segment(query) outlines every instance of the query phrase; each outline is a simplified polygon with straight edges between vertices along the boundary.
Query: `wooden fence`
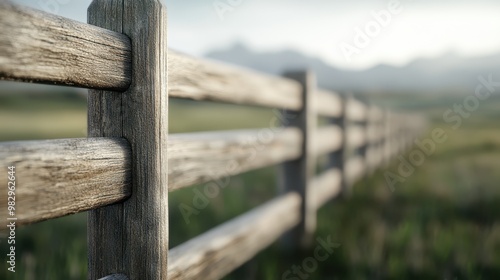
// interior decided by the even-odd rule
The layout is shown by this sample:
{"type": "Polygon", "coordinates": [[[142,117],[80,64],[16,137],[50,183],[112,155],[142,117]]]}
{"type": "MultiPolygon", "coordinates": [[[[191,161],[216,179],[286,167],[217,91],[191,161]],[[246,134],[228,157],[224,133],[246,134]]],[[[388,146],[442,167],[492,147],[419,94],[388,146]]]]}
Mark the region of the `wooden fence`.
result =
{"type": "MultiPolygon", "coordinates": [[[[235,67],[189,57],[166,49],[166,10],[159,0],[94,0],[88,10],[89,25],[3,1],[0,5],[0,78],[7,80],[43,83],[88,88],[88,138],[0,143],[0,166],[15,166],[17,180],[15,216],[19,225],[47,220],[88,210],[88,239],[89,279],[218,279],[235,269],[287,232],[294,246],[307,246],[315,227],[317,209],[329,200],[348,190],[355,181],[372,172],[408,147],[423,128],[423,120],[417,116],[392,113],[328,91],[317,89],[314,74],[306,71],[289,72],[282,77],[274,77],[235,67]],[[282,192],[280,196],[175,248],[168,250],[168,193],[195,184],[217,179],[213,174],[235,175],[246,171],[277,164],[282,164],[282,192]],[[168,97],[261,106],[285,110],[284,127],[273,131],[266,141],[259,140],[259,130],[189,133],[168,135],[168,97]],[[318,175],[314,172],[318,155],[328,155],[329,167],[318,175]],[[327,125],[318,126],[318,116],[330,119],[327,125]],[[243,151],[255,152],[255,158],[248,162],[243,151]],[[263,148],[255,151],[255,144],[263,148]]],[[[6,221],[7,193],[4,188],[1,194],[1,219],[6,221]]],[[[2,178],[2,187],[7,185],[6,179],[2,178]]]]}

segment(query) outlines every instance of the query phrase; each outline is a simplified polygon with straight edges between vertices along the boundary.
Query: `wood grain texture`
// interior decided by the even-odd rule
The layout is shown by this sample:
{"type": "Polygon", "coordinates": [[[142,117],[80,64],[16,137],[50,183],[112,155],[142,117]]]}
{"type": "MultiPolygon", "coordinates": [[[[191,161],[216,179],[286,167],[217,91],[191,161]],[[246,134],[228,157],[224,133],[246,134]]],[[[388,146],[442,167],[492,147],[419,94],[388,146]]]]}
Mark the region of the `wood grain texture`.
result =
{"type": "MultiPolygon", "coordinates": [[[[125,252],[125,241],[126,236],[123,223],[123,203],[121,203],[88,212],[87,236],[88,242],[88,280],[97,279],[109,275],[129,272],[125,268],[125,262],[124,258],[125,252]]],[[[93,90],[89,90],[88,97],[88,135],[91,137],[123,137],[123,117],[122,94],[117,92],[93,90]]],[[[123,0],[113,0],[109,1],[93,1],[88,9],[88,23],[121,33],[123,32],[122,24],[123,20],[123,0]]]]}
{"type": "Polygon", "coordinates": [[[132,195],[127,201],[115,207],[104,208],[89,214],[89,279],[94,279],[117,273],[123,274],[132,279],[167,279],[168,229],[168,165],[167,156],[168,112],[166,21],[166,11],[160,0],[94,0],[89,8],[89,22],[93,24],[125,34],[131,39],[133,72],[130,87],[118,97],[107,92],[91,91],[89,101],[89,134],[93,136],[122,136],[130,142],[132,153],[132,195]]]}
{"type": "Polygon", "coordinates": [[[317,114],[326,117],[340,117],[342,113],[343,108],[342,107],[342,99],[339,94],[330,91],[322,90],[316,90],[316,96],[317,100],[315,102],[317,114]]]}
{"type": "MultiPolygon", "coordinates": [[[[131,166],[130,159],[132,155],[129,143],[124,138],[90,138],[88,139],[72,139],[10,142],[0,143],[0,164],[4,167],[13,164],[17,165],[23,183],[18,190],[18,197],[22,204],[26,204],[18,217],[20,224],[31,223],[97,208],[123,200],[131,194],[131,166]]],[[[167,149],[169,155],[169,191],[197,183],[218,179],[250,170],[280,163],[300,156],[302,139],[299,131],[294,128],[287,128],[268,135],[264,130],[246,130],[176,134],[171,134],[167,149]]]]}
{"type": "MultiPolygon", "coordinates": [[[[123,91],[129,87],[132,78],[131,67],[131,41],[126,35],[98,27],[108,25],[116,25],[117,16],[104,19],[104,23],[98,23],[92,15],[94,21],[88,22],[95,25],[86,24],[26,7],[16,5],[2,1],[0,5],[0,54],[0,79],[72,86],[106,90],[123,91]]],[[[251,105],[256,105],[294,110],[299,110],[302,106],[300,98],[300,87],[295,81],[259,73],[246,69],[191,57],[169,50],[168,61],[171,70],[168,74],[170,88],[168,92],[173,97],[251,105]]]]}
{"type": "Polygon", "coordinates": [[[172,97],[200,100],[224,102],[238,104],[255,105],[293,110],[298,111],[302,106],[301,98],[300,96],[301,88],[299,84],[293,80],[270,76],[234,66],[230,66],[219,62],[214,62],[191,57],[170,51],[168,60],[169,68],[169,95],[172,97]]]}
{"type": "Polygon", "coordinates": [[[168,150],[169,160],[169,190],[171,191],[197,183],[201,183],[220,179],[254,169],[268,166],[297,158],[301,155],[302,136],[299,130],[295,128],[281,128],[273,131],[269,129],[253,130],[238,130],[234,131],[173,134],[169,136],[168,150]]]}
{"type": "Polygon", "coordinates": [[[316,133],[313,138],[312,153],[317,156],[336,151],[342,147],[343,141],[342,131],[339,126],[335,125],[330,125],[326,126],[317,128],[316,133]]]}
{"type": "Polygon", "coordinates": [[[300,224],[284,237],[284,242],[289,248],[293,250],[298,248],[302,249],[310,246],[312,241],[312,236],[316,228],[316,212],[313,205],[309,203],[308,187],[311,179],[314,175],[316,164],[316,158],[314,152],[314,136],[316,135],[317,121],[317,115],[315,111],[317,98],[315,98],[316,86],[316,79],[313,73],[308,71],[294,71],[285,73],[285,77],[292,79],[300,83],[302,90],[301,96],[303,107],[298,113],[287,112],[284,126],[299,128],[302,135],[301,155],[299,158],[283,163],[280,184],[280,188],[282,192],[296,192],[302,197],[301,210],[301,214],[302,218],[300,224]]]}
{"type": "MultiPolygon", "coordinates": [[[[35,141],[4,142],[0,144],[0,166],[4,171],[9,166],[16,166],[16,195],[18,208],[16,214],[20,225],[58,217],[104,206],[125,200],[131,193],[130,183],[131,177],[130,149],[126,140],[118,138],[93,138],[89,139],[70,139],[35,141]]],[[[0,197],[0,206],[6,209],[6,192],[1,192],[0,197]]],[[[7,186],[7,177],[1,176],[1,184],[7,186]]],[[[1,211],[2,216],[6,215],[5,211],[1,211]]]]}
{"type": "Polygon", "coordinates": [[[122,34],[29,8],[15,5],[5,1],[0,1],[0,79],[31,82],[114,90],[125,90],[131,82],[131,46],[128,37],[122,34]]]}
{"type": "Polygon", "coordinates": [[[169,280],[178,280],[201,279],[208,280],[221,278],[256,255],[259,251],[273,243],[278,237],[298,223],[300,219],[300,207],[301,199],[298,194],[291,192],[270,201],[236,218],[221,225],[170,250],[169,280]]]}
{"type": "Polygon", "coordinates": [[[311,183],[311,195],[313,203],[317,209],[318,209],[330,200],[339,195],[342,191],[342,174],[340,169],[334,168],[330,168],[314,178],[311,183]]]}

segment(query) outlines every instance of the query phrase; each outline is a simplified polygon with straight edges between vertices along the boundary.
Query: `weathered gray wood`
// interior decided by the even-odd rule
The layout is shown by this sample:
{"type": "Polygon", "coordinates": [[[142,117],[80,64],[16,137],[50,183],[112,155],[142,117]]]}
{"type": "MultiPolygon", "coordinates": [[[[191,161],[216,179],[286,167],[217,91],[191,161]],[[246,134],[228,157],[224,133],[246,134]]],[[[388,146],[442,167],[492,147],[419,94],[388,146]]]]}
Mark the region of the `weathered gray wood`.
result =
{"type": "MultiPolygon", "coordinates": [[[[54,84],[120,91],[126,90],[131,83],[131,49],[130,40],[126,35],[29,8],[2,1],[0,7],[0,79],[54,84]]],[[[182,55],[174,51],[169,51],[168,62],[171,70],[168,75],[170,82],[169,94],[174,97],[225,102],[239,104],[257,105],[297,110],[301,109],[300,86],[294,81],[262,74],[249,70],[182,55]]],[[[115,25],[116,16],[105,19],[108,25],[115,25]]],[[[101,27],[105,25],[95,21],[90,23],[101,27]]]]}
{"type": "Polygon", "coordinates": [[[299,110],[302,106],[300,94],[300,86],[297,82],[279,77],[275,77],[262,74],[246,69],[191,57],[170,51],[168,60],[169,66],[169,94],[171,97],[186,98],[196,100],[203,100],[225,102],[237,104],[256,105],[294,110],[299,110]]]}
{"type": "Polygon", "coordinates": [[[343,140],[342,131],[339,126],[335,125],[329,125],[323,127],[317,128],[316,133],[312,138],[313,140],[312,149],[312,153],[317,156],[332,152],[337,150],[341,148],[343,143],[342,142],[343,140]]]}
{"type": "Polygon", "coordinates": [[[96,25],[126,34],[131,38],[133,71],[131,86],[119,97],[103,92],[90,91],[89,104],[89,133],[93,136],[122,136],[129,141],[132,151],[132,196],[123,204],[94,211],[89,215],[89,280],[116,273],[124,274],[131,279],[167,279],[168,224],[167,141],[168,128],[167,109],[168,102],[167,77],[166,12],[160,0],[118,0],[112,1],[94,0],[89,8],[89,22],[96,25]]]}
{"type": "Polygon", "coordinates": [[[285,232],[297,224],[300,219],[300,210],[301,198],[298,194],[290,192],[250,211],[170,250],[170,259],[168,271],[169,280],[178,280],[201,279],[208,280],[221,278],[251,258],[261,250],[269,245],[285,232]]]}
{"type": "Polygon", "coordinates": [[[331,168],[314,178],[311,183],[311,195],[313,199],[314,203],[317,209],[333,198],[339,195],[342,191],[342,175],[341,170],[335,168],[331,168]]]}
{"type": "Polygon", "coordinates": [[[302,218],[300,224],[289,233],[285,238],[285,242],[292,246],[305,248],[309,246],[312,240],[312,236],[316,227],[316,212],[314,206],[309,203],[308,188],[311,179],[314,175],[316,162],[314,154],[314,141],[315,131],[317,127],[317,116],[315,110],[315,103],[316,99],[314,94],[316,89],[316,82],[315,77],[311,72],[303,71],[297,72],[289,72],[284,75],[298,82],[302,85],[302,102],[303,106],[301,110],[295,114],[290,112],[286,114],[285,126],[299,128],[302,134],[302,138],[301,157],[294,160],[285,162],[282,167],[281,187],[281,191],[286,192],[298,192],[302,198],[301,211],[302,218]]]}
{"type": "MultiPolygon", "coordinates": [[[[8,142],[0,143],[0,166],[4,171],[9,166],[16,166],[16,202],[18,206],[16,214],[18,224],[25,224],[62,216],[100,207],[122,201],[130,195],[131,191],[130,185],[131,175],[130,149],[126,140],[118,138],[92,138],[90,139],[72,139],[8,142]]],[[[6,192],[0,192],[0,206],[7,210],[6,192]]],[[[6,177],[0,175],[2,185],[7,186],[6,177]]],[[[6,215],[6,211],[2,211],[2,216],[6,215]]]]}
{"type": "Polygon", "coordinates": [[[127,36],[114,32],[33,9],[15,5],[6,1],[0,1],[0,79],[33,82],[114,90],[124,90],[129,86],[131,79],[130,42],[127,36]]]}
{"type": "Polygon", "coordinates": [[[322,90],[317,90],[316,95],[317,100],[315,102],[317,114],[326,117],[339,117],[342,113],[342,105],[343,101],[339,94],[330,91],[322,90]]]}
{"type": "MultiPolygon", "coordinates": [[[[116,273],[126,273],[124,256],[125,254],[125,241],[126,237],[123,218],[123,203],[121,203],[88,212],[87,236],[88,242],[88,279],[95,279],[116,273]]],[[[123,137],[123,126],[122,97],[121,93],[90,90],[88,94],[88,135],[91,137],[123,137]]],[[[88,23],[121,33],[123,32],[122,26],[123,18],[123,0],[114,0],[110,1],[93,1],[88,9],[88,23]]]]}
{"type": "Polygon", "coordinates": [[[169,190],[171,191],[197,183],[201,183],[234,175],[250,170],[267,166],[298,158],[301,154],[302,135],[297,128],[287,128],[274,131],[268,130],[248,130],[175,134],[169,136],[168,150],[169,160],[169,190]]]}
{"type": "MultiPolygon", "coordinates": [[[[19,204],[25,204],[18,214],[19,224],[31,223],[97,208],[123,200],[131,193],[131,152],[129,143],[124,138],[90,138],[88,139],[72,139],[10,142],[0,143],[0,164],[4,167],[14,164],[18,166],[20,177],[23,183],[18,190],[19,204]]],[[[170,191],[196,183],[200,183],[279,163],[299,157],[301,153],[301,134],[297,128],[287,128],[275,132],[271,138],[262,139],[262,130],[248,130],[175,134],[171,135],[167,148],[169,156],[169,187],[170,191]]]]}

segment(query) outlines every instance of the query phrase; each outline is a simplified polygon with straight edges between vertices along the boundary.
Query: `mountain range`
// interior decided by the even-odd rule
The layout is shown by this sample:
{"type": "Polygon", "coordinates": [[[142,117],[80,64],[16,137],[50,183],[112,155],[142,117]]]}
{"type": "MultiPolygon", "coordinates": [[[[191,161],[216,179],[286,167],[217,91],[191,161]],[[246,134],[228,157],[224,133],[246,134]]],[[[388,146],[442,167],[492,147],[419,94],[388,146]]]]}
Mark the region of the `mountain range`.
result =
{"type": "Polygon", "coordinates": [[[296,51],[288,50],[273,52],[255,52],[238,43],[227,49],[212,51],[206,54],[205,57],[216,60],[249,68],[274,75],[281,75],[285,70],[309,68],[315,72],[320,87],[333,90],[342,91],[365,92],[395,91],[408,92],[463,91],[473,91],[478,83],[478,75],[487,77],[490,73],[495,77],[500,77],[500,54],[480,57],[465,58],[453,53],[449,53],[437,58],[421,58],[401,67],[382,64],[369,69],[357,71],[340,69],[326,63],[319,58],[308,56],[296,51]]]}

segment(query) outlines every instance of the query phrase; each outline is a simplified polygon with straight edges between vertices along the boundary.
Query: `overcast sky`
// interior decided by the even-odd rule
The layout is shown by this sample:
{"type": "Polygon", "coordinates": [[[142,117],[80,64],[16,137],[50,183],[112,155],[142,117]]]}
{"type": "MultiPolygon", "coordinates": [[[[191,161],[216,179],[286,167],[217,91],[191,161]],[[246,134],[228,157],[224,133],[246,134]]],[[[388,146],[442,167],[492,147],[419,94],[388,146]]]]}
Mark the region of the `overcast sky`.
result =
{"type": "MultiPolygon", "coordinates": [[[[236,42],[241,42],[256,51],[271,51],[290,49],[321,58],[338,67],[359,69],[366,68],[382,63],[396,65],[403,65],[417,58],[438,56],[448,52],[453,52],[466,56],[481,56],[500,52],[500,0],[395,0],[395,9],[388,9],[391,0],[352,0],[348,1],[328,0],[166,0],[168,15],[168,41],[169,47],[183,52],[199,56],[213,49],[227,48],[236,42]],[[383,15],[382,25],[374,23],[375,19],[373,12],[383,15]],[[362,31],[364,35],[359,35],[357,28],[362,31]],[[366,35],[367,27],[372,36],[366,35]],[[386,16],[388,12],[391,16],[390,21],[386,16]],[[357,35],[359,40],[356,45],[355,39],[357,35]]],[[[89,0],[14,0],[16,2],[85,22],[89,0]]]]}

